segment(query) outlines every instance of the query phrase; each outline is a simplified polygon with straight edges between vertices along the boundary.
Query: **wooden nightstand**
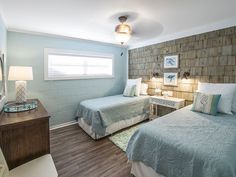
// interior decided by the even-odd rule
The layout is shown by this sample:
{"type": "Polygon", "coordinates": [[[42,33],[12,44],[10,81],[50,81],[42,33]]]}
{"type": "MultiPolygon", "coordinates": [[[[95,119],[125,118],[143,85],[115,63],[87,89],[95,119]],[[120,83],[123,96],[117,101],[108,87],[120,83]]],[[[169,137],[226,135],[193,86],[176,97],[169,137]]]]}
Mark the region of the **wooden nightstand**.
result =
{"type": "Polygon", "coordinates": [[[185,106],[185,100],[183,99],[171,97],[155,96],[151,96],[150,102],[151,104],[151,114],[150,118],[151,120],[157,117],[157,106],[162,106],[174,109],[176,110],[181,108],[185,106]],[[154,113],[154,105],[156,109],[156,113],[154,113]]]}
{"type": "Polygon", "coordinates": [[[6,113],[2,111],[0,118],[0,145],[9,167],[11,169],[43,155],[50,153],[49,136],[49,114],[38,99],[34,100],[38,102],[38,106],[36,109],[28,111],[16,113],[6,113]]]}

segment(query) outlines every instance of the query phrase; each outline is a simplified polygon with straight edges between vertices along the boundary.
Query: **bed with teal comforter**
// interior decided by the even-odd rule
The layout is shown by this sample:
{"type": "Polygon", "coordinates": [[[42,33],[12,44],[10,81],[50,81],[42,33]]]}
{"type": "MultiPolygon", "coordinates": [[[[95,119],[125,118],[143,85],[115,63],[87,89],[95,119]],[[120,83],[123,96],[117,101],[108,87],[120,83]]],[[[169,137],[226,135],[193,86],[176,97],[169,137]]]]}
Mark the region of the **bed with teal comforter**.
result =
{"type": "Polygon", "coordinates": [[[86,123],[92,127],[92,131],[98,135],[101,136],[105,135],[106,131],[106,128],[111,125],[120,121],[130,119],[137,116],[142,115],[146,116],[148,119],[150,107],[149,109],[150,100],[150,96],[129,97],[125,97],[122,95],[114,95],[116,96],[111,96],[99,98],[92,99],[83,101],[79,104],[77,112],[77,117],[78,119],[83,118],[86,123]]]}
{"type": "Polygon", "coordinates": [[[236,177],[236,114],[231,115],[221,114],[214,116],[204,114],[190,111],[191,107],[189,106],[176,111],[147,123],[140,127],[131,138],[126,151],[129,161],[141,162],[155,170],[156,172],[165,176],[166,177],[236,177]]]}

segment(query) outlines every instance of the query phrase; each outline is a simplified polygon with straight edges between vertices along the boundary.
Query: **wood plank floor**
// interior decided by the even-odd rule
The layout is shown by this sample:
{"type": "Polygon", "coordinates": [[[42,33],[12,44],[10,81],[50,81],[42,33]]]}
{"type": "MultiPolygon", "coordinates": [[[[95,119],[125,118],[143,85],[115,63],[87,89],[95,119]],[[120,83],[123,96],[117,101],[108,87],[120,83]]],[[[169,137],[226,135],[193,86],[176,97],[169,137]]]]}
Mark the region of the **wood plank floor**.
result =
{"type": "Polygon", "coordinates": [[[130,173],[130,166],[127,162],[127,158],[124,152],[117,147],[110,141],[106,138],[96,141],[91,138],[77,125],[72,125],[67,127],[62,128],[51,131],[51,135],[50,139],[51,143],[51,153],[53,158],[60,177],[133,177],[130,173]]]}

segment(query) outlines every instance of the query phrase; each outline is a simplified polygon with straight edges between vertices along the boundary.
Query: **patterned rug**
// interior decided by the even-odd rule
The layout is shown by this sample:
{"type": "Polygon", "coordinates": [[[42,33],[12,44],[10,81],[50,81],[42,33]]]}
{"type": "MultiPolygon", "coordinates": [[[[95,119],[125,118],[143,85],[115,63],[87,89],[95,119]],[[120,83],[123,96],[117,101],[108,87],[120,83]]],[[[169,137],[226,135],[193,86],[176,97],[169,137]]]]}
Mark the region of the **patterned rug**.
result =
{"type": "Polygon", "coordinates": [[[139,127],[140,126],[144,123],[142,123],[137,125],[136,125],[130,128],[123,131],[110,136],[109,138],[110,140],[111,141],[117,146],[125,152],[126,150],[126,148],[128,144],[129,140],[131,137],[139,127]]]}

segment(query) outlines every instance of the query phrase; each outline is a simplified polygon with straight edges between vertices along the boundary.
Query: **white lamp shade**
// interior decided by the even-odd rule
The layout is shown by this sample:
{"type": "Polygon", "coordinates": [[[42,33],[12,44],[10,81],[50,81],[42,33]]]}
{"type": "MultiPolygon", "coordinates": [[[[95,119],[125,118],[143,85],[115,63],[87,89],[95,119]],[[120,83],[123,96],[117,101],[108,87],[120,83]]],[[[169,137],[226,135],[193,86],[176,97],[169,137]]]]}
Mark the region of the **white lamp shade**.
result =
{"type": "Polygon", "coordinates": [[[8,80],[19,81],[33,80],[33,76],[32,67],[15,66],[10,66],[9,71],[8,80]]]}

